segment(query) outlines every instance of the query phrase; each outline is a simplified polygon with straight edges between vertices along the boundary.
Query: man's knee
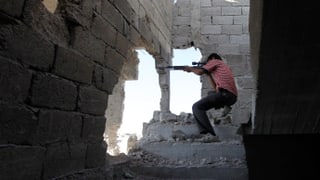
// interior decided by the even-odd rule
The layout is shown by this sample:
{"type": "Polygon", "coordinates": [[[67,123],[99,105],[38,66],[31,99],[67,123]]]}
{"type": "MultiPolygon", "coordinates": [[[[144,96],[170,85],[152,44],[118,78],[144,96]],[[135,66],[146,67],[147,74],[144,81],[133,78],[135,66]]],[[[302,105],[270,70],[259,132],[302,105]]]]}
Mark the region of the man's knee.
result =
{"type": "Polygon", "coordinates": [[[199,108],[197,104],[198,103],[194,103],[192,106],[192,111],[194,112],[199,110],[199,108]]]}

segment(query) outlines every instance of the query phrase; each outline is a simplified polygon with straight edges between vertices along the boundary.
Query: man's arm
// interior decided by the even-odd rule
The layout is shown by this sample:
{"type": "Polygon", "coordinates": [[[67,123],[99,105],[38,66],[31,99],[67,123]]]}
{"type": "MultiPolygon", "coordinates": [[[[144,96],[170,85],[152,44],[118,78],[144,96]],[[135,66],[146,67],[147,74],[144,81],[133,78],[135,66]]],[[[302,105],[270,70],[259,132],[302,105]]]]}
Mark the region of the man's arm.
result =
{"type": "Polygon", "coordinates": [[[193,72],[193,73],[198,75],[202,75],[206,73],[206,70],[203,68],[197,68],[188,66],[184,66],[183,70],[187,72],[193,72]]]}

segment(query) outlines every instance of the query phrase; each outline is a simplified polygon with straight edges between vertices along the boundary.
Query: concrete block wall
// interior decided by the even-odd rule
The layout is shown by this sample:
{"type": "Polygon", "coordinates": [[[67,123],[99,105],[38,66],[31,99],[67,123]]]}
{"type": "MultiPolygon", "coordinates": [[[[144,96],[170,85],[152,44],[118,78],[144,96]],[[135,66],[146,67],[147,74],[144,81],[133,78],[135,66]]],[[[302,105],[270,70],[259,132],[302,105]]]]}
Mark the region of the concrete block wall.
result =
{"type": "MultiPolygon", "coordinates": [[[[205,61],[207,56],[213,52],[220,54],[225,61],[229,64],[234,74],[239,92],[238,102],[234,106],[232,113],[232,119],[233,123],[238,124],[247,122],[250,117],[253,86],[253,81],[250,63],[250,46],[249,48],[250,41],[248,29],[249,19],[249,0],[225,1],[227,0],[202,0],[198,1],[190,0],[177,0],[174,9],[173,34],[173,47],[177,49],[184,49],[193,46],[200,49],[203,56],[203,61],[205,61]]],[[[206,95],[212,88],[206,77],[200,78],[203,83],[202,88],[202,95],[206,95]]],[[[212,118],[218,116],[217,111],[211,109],[210,113],[212,118]]]]}
{"type": "MultiPolygon", "coordinates": [[[[147,15],[141,17],[136,9],[126,0],[88,0],[74,1],[70,0],[60,1],[55,11],[49,11],[40,0],[16,0],[10,1],[0,0],[0,136],[0,179],[46,179],[88,169],[102,167],[107,165],[106,152],[107,146],[103,139],[106,121],[105,114],[108,104],[108,99],[120,77],[134,78],[136,74],[136,58],[133,52],[136,47],[144,47],[160,60],[166,61],[171,57],[170,36],[170,24],[159,24],[147,15]]],[[[172,2],[168,0],[159,2],[142,1],[139,5],[139,11],[144,6],[152,6],[160,7],[157,18],[162,17],[170,19],[170,9],[161,9],[162,4],[172,2]]]]}
{"type": "MultiPolygon", "coordinates": [[[[171,64],[172,52],[172,47],[171,32],[172,26],[173,8],[173,4],[172,0],[157,1],[141,0],[129,0],[128,2],[130,3],[137,14],[139,19],[143,22],[148,24],[150,28],[146,28],[140,24],[140,31],[144,36],[146,41],[152,42],[151,46],[145,46],[146,50],[155,58],[156,62],[156,66],[162,66],[171,64]],[[160,54],[156,54],[155,52],[160,52],[160,54]]],[[[160,110],[164,112],[169,112],[170,108],[170,75],[167,73],[162,71],[158,71],[159,77],[159,83],[161,91],[160,110]]]]}

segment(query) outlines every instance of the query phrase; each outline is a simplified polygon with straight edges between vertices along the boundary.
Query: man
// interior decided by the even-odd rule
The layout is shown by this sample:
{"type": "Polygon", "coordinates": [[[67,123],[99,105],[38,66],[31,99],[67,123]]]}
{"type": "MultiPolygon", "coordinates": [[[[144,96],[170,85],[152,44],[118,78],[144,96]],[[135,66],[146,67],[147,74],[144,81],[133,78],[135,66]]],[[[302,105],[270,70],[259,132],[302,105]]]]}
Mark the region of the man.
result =
{"type": "Polygon", "coordinates": [[[237,100],[237,90],[234,79],[233,74],[230,68],[224,63],[219,55],[215,53],[211,53],[207,59],[207,63],[200,68],[196,67],[185,66],[183,70],[187,72],[193,72],[194,74],[201,75],[206,74],[209,78],[212,85],[215,91],[209,94],[193,104],[192,108],[193,114],[198,125],[201,134],[205,134],[209,133],[214,136],[217,136],[212,126],[206,113],[208,110],[213,108],[218,109],[224,107],[229,107],[234,104],[237,100]]]}

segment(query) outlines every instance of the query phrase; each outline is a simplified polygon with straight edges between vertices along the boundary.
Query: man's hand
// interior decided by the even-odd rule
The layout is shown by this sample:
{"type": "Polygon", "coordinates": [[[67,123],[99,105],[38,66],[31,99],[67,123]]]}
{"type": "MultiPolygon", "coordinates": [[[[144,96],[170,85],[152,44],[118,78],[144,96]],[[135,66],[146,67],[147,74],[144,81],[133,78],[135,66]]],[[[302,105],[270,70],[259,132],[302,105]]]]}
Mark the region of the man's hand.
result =
{"type": "Polygon", "coordinates": [[[188,66],[184,66],[183,70],[187,72],[192,72],[198,75],[201,75],[205,73],[203,69],[201,68],[197,68],[188,66]]]}
{"type": "Polygon", "coordinates": [[[192,67],[188,66],[184,66],[183,70],[187,72],[192,72],[192,67]]]}

